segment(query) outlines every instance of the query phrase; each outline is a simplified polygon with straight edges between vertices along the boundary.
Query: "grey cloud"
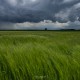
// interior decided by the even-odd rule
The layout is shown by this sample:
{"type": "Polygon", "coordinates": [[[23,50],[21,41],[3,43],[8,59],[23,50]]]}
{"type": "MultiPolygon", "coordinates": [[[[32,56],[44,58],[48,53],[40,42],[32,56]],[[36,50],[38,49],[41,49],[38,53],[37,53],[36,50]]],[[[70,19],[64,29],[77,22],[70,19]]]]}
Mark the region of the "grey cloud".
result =
{"type": "Polygon", "coordinates": [[[80,22],[78,21],[74,21],[76,22],[67,22],[68,25],[66,25],[65,24],[64,29],[76,29],[76,30],[80,29],[80,22]]]}
{"type": "Polygon", "coordinates": [[[16,29],[16,28],[15,24],[7,22],[3,23],[5,22],[0,22],[0,30],[11,30],[16,29]]]}
{"type": "Polygon", "coordinates": [[[66,29],[80,29],[80,22],[78,21],[73,22],[67,21],[69,22],[63,23],[57,22],[57,21],[53,23],[54,22],[47,20],[43,20],[45,21],[42,21],[38,23],[32,23],[28,22],[22,23],[17,23],[15,26],[16,29],[31,29],[35,30],[38,29],[36,30],[42,29],[43,31],[46,27],[48,30],[53,30],[66,29]]]}
{"type": "MultiPolygon", "coordinates": [[[[0,0],[0,22],[5,22],[18,23],[22,23],[27,21],[30,22],[39,22],[45,20],[52,20],[54,22],[58,21],[59,22],[64,23],[68,21],[72,21],[73,22],[75,21],[77,17],[80,17],[80,7],[75,8],[73,7],[76,7],[78,4],[79,6],[80,0],[38,0],[34,1],[28,0],[0,0]],[[61,15],[65,14],[68,13],[66,17],[65,17],[61,15]],[[55,16],[57,14],[60,16],[55,16]],[[66,11],[70,10],[69,11],[69,12],[66,11]],[[63,13],[60,13],[61,12],[63,13]]],[[[80,18],[79,19],[80,21],[80,18]]]]}
{"type": "Polygon", "coordinates": [[[67,23],[61,23],[57,22],[57,21],[53,23],[53,22],[49,20],[46,20],[36,23],[24,22],[26,23],[19,23],[15,24],[15,28],[18,29],[25,29],[30,30],[28,29],[32,30],[30,29],[35,30],[44,30],[46,27],[48,30],[52,30],[61,29],[65,26],[69,26],[68,25],[67,23]]]}

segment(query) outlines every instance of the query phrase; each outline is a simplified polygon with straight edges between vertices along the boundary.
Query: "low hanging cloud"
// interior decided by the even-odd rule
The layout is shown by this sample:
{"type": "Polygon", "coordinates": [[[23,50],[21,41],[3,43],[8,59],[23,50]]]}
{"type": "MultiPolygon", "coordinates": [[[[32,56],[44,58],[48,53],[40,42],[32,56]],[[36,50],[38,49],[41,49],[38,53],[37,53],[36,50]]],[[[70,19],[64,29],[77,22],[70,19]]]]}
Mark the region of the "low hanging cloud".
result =
{"type": "Polygon", "coordinates": [[[44,30],[46,27],[48,30],[52,30],[53,29],[54,30],[63,28],[66,24],[67,27],[67,24],[65,23],[61,23],[57,22],[53,23],[53,22],[49,20],[45,20],[43,21],[42,21],[38,23],[32,23],[28,22],[22,23],[17,23],[16,25],[16,29],[28,29],[37,30],[41,29],[39,30],[44,30]]]}
{"type": "Polygon", "coordinates": [[[46,23],[42,23],[45,24],[43,25],[42,24],[41,21],[48,20],[52,21],[52,23],[48,23],[47,24],[46,26],[49,26],[50,29],[50,26],[56,26],[58,24],[59,24],[60,27],[62,23],[63,24],[67,24],[69,23],[71,25],[70,23],[78,24],[74,22],[78,21],[79,24],[80,18],[80,0],[0,0],[0,27],[1,25],[0,29],[2,29],[3,28],[4,30],[6,26],[4,25],[10,25],[8,26],[12,25],[12,27],[14,26],[14,29],[17,24],[23,24],[27,23],[26,25],[26,27],[28,23],[29,24],[32,26],[33,23],[34,24],[36,25],[32,27],[36,28],[34,27],[37,26],[41,25],[43,26],[46,24],[46,23]],[[53,24],[57,24],[55,25],[51,25],[53,24]],[[4,26],[5,26],[5,27],[1,27],[4,26]],[[13,25],[15,24],[15,26],[13,25]]]}
{"type": "Polygon", "coordinates": [[[14,23],[6,22],[0,22],[0,30],[15,30],[16,29],[16,25],[14,23]]]}
{"type": "Polygon", "coordinates": [[[31,22],[19,23],[15,24],[15,29],[22,29],[26,30],[24,29],[31,30],[44,30],[46,28],[49,30],[54,30],[67,29],[77,29],[75,30],[80,29],[80,22],[79,21],[71,22],[70,21],[65,23],[61,23],[56,21],[54,24],[53,22],[49,20],[45,20],[43,21],[42,21],[38,23],[29,23],[31,22]]]}
{"type": "Polygon", "coordinates": [[[55,30],[68,29],[73,29],[77,30],[80,29],[80,22],[78,21],[73,22],[69,21],[65,23],[61,23],[57,21],[53,23],[53,22],[49,20],[45,20],[37,23],[31,22],[17,23],[6,23],[8,22],[4,23],[0,23],[0,30],[45,30],[46,27],[48,30],[55,30]]]}

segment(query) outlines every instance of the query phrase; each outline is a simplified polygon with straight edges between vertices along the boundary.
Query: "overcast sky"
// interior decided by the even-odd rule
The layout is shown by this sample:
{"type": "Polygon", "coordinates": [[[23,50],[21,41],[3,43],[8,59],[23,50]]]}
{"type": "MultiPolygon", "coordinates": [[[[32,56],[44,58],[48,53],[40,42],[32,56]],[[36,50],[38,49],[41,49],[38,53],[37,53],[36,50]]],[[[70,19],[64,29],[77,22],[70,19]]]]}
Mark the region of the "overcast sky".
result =
{"type": "Polygon", "coordinates": [[[0,29],[44,29],[46,27],[49,29],[80,29],[80,0],[0,0],[0,29]]]}

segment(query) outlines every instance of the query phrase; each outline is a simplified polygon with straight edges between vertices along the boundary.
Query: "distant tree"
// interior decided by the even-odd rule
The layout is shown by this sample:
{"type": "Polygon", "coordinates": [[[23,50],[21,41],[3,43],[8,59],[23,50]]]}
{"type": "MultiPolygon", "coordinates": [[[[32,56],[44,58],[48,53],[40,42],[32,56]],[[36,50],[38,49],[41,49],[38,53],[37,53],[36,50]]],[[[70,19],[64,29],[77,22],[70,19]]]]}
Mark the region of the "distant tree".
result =
{"type": "Polygon", "coordinates": [[[47,28],[45,28],[45,31],[47,31],[47,28]]]}

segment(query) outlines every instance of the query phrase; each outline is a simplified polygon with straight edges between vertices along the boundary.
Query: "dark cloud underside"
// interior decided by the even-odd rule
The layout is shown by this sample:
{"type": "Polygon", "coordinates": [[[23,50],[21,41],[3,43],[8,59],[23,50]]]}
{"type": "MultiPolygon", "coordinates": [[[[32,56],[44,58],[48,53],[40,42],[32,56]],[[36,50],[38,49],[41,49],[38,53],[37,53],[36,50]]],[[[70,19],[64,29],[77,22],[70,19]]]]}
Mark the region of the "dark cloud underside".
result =
{"type": "Polygon", "coordinates": [[[80,0],[0,0],[0,22],[7,22],[16,23],[31,22],[39,22],[45,20],[53,20],[51,21],[55,22],[57,21],[62,23],[65,22],[71,21],[73,22],[77,20],[80,20],[80,0]]]}

